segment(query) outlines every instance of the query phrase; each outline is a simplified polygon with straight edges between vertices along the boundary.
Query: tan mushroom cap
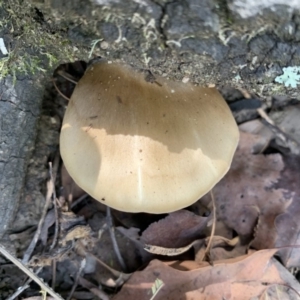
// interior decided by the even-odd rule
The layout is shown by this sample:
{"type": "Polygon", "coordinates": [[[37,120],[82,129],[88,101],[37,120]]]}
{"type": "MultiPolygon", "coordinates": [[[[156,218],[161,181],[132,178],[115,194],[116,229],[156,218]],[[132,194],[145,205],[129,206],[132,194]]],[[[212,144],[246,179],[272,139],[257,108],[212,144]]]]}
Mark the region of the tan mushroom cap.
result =
{"type": "Polygon", "coordinates": [[[125,65],[101,61],[91,65],[77,85],[66,110],[60,138],[60,150],[66,168],[77,184],[94,198],[115,209],[128,212],[164,213],[174,211],[190,205],[209,191],[225,174],[229,168],[238,143],[239,135],[238,128],[227,104],[216,89],[200,87],[158,78],[151,82],[145,79],[145,74],[136,71],[125,65]]]}

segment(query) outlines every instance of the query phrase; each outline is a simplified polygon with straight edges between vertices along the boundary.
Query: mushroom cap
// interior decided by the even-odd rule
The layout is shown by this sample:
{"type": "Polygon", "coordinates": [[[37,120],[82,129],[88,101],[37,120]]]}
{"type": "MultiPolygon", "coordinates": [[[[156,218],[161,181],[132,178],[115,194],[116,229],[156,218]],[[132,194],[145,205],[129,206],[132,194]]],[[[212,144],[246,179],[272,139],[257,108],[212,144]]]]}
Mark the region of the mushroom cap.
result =
{"type": "Polygon", "coordinates": [[[229,168],[238,143],[239,131],[231,112],[225,101],[216,89],[200,87],[156,77],[149,82],[146,75],[122,64],[100,61],[91,65],[78,83],[70,100],[64,118],[60,138],[60,149],[62,158],[70,175],[79,186],[97,200],[117,210],[131,212],[167,213],[189,206],[209,191],[225,175],[229,168]]]}

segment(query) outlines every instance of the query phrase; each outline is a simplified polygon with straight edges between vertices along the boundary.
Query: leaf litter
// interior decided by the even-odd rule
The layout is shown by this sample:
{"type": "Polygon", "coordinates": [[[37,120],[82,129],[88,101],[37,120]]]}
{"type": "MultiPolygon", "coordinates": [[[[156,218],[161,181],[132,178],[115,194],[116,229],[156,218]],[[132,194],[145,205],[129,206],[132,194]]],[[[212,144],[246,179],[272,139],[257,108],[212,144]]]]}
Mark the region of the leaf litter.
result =
{"type": "Polygon", "coordinates": [[[300,285],[291,273],[286,270],[276,259],[272,257],[277,251],[273,250],[263,250],[244,256],[222,262],[215,261],[213,266],[200,266],[194,263],[189,265],[184,263],[178,267],[178,262],[163,262],[158,260],[154,260],[142,271],[136,272],[124,285],[121,291],[112,300],[138,299],[150,299],[152,285],[158,278],[164,285],[154,299],[200,299],[198,300],[210,299],[298,299],[300,290],[300,285]],[[184,272],[181,268],[185,268],[184,272]]]}
{"type": "MultiPolygon", "coordinates": [[[[299,267],[299,229],[298,220],[300,204],[299,184],[300,180],[300,160],[298,156],[292,155],[287,156],[277,153],[265,154],[261,153],[276,137],[272,131],[265,126],[259,126],[259,134],[253,133],[253,124],[249,124],[252,132],[241,131],[241,139],[230,170],[224,178],[213,190],[217,207],[217,228],[210,253],[210,261],[212,265],[179,272],[171,266],[162,261],[153,260],[145,269],[134,274],[114,299],[118,300],[132,298],[149,299],[149,292],[151,285],[158,277],[165,285],[155,299],[222,299],[296,299],[300,299],[299,292],[299,284],[286,268],[299,267]],[[282,265],[273,257],[274,253],[281,258],[282,265]],[[219,279],[224,272],[224,279],[219,279]],[[221,236],[226,231],[226,237],[221,236]]],[[[173,255],[178,250],[187,250],[194,246],[195,253],[194,262],[202,263],[196,258],[201,257],[209,238],[209,217],[203,217],[187,211],[180,211],[171,214],[157,223],[152,224],[143,233],[140,238],[146,245],[147,250],[156,254],[173,255]],[[198,226],[194,226],[193,221],[185,223],[185,216],[190,214],[190,220],[198,219],[198,226]],[[201,234],[207,237],[201,239],[201,234]],[[180,229],[176,228],[180,222],[180,229]]],[[[192,206],[192,211],[198,211],[198,207],[209,206],[211,196],[207,195],[192,206]]],[[[247,126],[242,126],[248,131],[247,126]]]]}
{"type": "MultiPolygon", "coordinates": [[[[63,167],[60,173],[63,191],[57,198],[52,195],[52,201],[56,201],[57,214],[52,206],[45,215],[34,250],[27,265],[34,270],[46,282],[52,282],[52,288],[65,299],[138,299],[142,300],[167,299],[300,299],[300,284],[289,270],[300,268],[300,224],[298,220],[300,213],[300,159],[298,154],[297,134],[292,129],[298,127],[294,110],[288,109],[292,115],[279,118],[277,113],[269,113],[270,119],[262,114],[262,120],[254,120],[240,125],[241,135],[240,142],[230,170],[212,191],[216,208],[216,219],[213,215],[212,196],[208,194],[188,208],[165,215],[156,216],[144,214],[128,214],[112,210],[111,221],[107,218],[106,207],[95,201],[79,189],[63,167]],[[121,255],[128,271],[123,272],[117,255],[121,255]],[[54,228],[59,224],[59,233],[55,242],[54,228]]],[[[20,281],[24,297],[41,297],[31,288],[20,281]]],[[[13,233],[10,237],[13,242],[24,240],[32,230],[21,233],[13,233]]],[[[9,269],[6,264],[3,270],[9,269]]]]}

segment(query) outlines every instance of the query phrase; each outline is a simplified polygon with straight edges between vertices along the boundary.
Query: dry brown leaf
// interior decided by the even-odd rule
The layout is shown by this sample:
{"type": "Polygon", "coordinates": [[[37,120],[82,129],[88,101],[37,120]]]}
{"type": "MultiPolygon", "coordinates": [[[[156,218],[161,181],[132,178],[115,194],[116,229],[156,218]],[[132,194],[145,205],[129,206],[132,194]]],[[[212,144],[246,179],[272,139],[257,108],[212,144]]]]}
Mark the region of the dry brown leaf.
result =
{"type": "MultiPolygon", "coordinates": [[[[224,223],[226,227],[233,229],[241,239],[242,245],[247,245],[251,240],[251,246],[258,250],[279,247],[284,247],[279,253],[284,263],[287,267],[300,267],[300,253],[298,249],[300,243],[300,224],[298,221],[300,213],[300,157],[291,155],[287,156],[282,156],[278,154],[267,155],[259,154],[253,155],[257,145],[260,141],[259,136],[248,133],[241,132],[241,140],[230,170],[221,182],[214,188],[214,192],[216,200],[218,220],[224,223]]],[[[209,200],[209,195],[200,200],[206,204],[209,200]]],[[[225,254],[224,249],[220,251],[225,254]]]]}
{"type": "Polygon", "coordinates": [[[38,255],[34,255],[28,263],[29,268],[30,267],[40,267],[51,266],[54,260],[58,262],[63,261],[68,258],[66,257],[70,252],[72,249],[72,244],[69,244],[64,247],[60,246],[53,249],[50,253],[38,255]]]}
{"type": "Polygon", "coordinates": [[[180,271],[171,266],[158,260],[153,260],[145,270],[134,273],[118,294],[112,300],[124,300],[131,299],[148,300],[153,296],[152,291],[153,283],[158,279],[165,285],[159,290],[155,296],[155,300],[180,299],[188,300],[195,299],[200,300],[208,299],[212,300],[227,299],[254,299],[254,297],[261,297],[261,299],[299,299],[300,285],[296,280],[276,259],[272,258],[276,250],[262,250],[249,255],[232,260],[228,260],[224,263],[217,263],[213,266],[207,266],[199,268],[194,268],[195,264],[187,271],[180,271]],[[280,298],[277,297],[279,289],[280,298]]]}
{"type": "Polygon", "coordinates": [[[181,261],[177,260],[178,261],[167,261],[163,262],[164,264],[173,268],[180,271],[188,271],[198,269],[204,267],[210,266],[210,264],[209,263],[204,261],[199,263],[194,261],[188,260],[181,261]]]}
{"type": "Polygon", "coordinates": [[[92,232],[91,228],[87,225],[77,225],[69,230],[65,235],[60,242],[62,246],[64,246],[66,245],[68,241],[73,241],[77,239],[86,239],[84,238],[90,239],[92,236],[92,232]]]}
{"type": "MultiPolygon", "coordinates": [[[[235,238],[230,240],[225,238],[221,236],[214,236],[212,240],[212,245],[210,250],[209,255],[210,262],[214,263],[215,261],[222,260],[230,258],[238,257],[246,254],[247,250],[247,245],[242,245],[239,237],[235,237],[235,238]]],[[[204,240],[203,244],[198,243],[194,245],[195,253],[195,262],[201,262],[205,252],[206,246],[210,238],[209,237],[204,240]]]]}
{"type": "Polygon", "coordinates": [[[85,218],[82,216],[76,215],[72,212],[61,212],[60,216],[59,217],[59,221],[60,227],[62,234],[64,234],[73,227],[80,225],[85,225],[86,223],[85,218]]]}
{"type": "Polygon", "coordinates": [[[253,146],[259,138],[255,135],[241,132],[240,143],[232,164],[231,169],[221,182],[214,188],[217,210],[218,219],[223,221],[226,226],[234,230],[240,237],[244,244],[249,243],[253,237],[254,229],[256,229],[255,236],[252,246],[258,249],[263,249],[275,247],[275,242],[277,234],[274,224],[275,218],[284,212],[292,201],[287,189],[276,187],[276,184],[281,177],[281,173],[284,168],[284,164],[280,154],[265,155],[259,154],[255,155],[251,154],[253,146]]]}
{"type": "Polygon", "coordinates": [[[132,227],[128,229],[119,226],[117,229],[134,242],[143,262],[149,262],[152,257],[149,253],[160,255],[173,256],[179,255],[186,252],[195,244],[204,244],[204,242],[197,240],[197,236],[204,236],[204,229],[206,228],[209,218],[196,215],[193,213],[185,210],[181,210],[170,214],[170,215],[165,218],[157,222],[151,224],[143,233],[141,237],[139,235],[139,229],[132,227]],[[167,246],[157,246],[160,245],[169,245],[167,246]],[[183,247],[177,245],[184,245],[183,247]],[[148,244],[150,243],[156,243],[154,244],[148,244]]]}
{"type": "Polygon", "coordinates": [[[198,239],[205,236],[203,232],[206,229],[209,218],[207,217],[202,217],[195,214],[186,210],[180,210],[175,212],[171,213],[165,218],[155,223],[153,223],[142,233],[141,239],[145,244],[159,246],[167,248],[178,248],[186,246],[198,239]]]}
{"type": "Polygon", "coordinates": [[[276,144],[289,149],[291,153],[299,155],[300,149],[300,121],[299,117],[300,109],[300,104],[289,106],[285,107],[284,110],[275,110],[270,113],[270,118],[274,121],[276,125],[279,130],[279,135],[276,131],[276,144]],[[283,133],[281,135],[280,131],[283,133]]]}
{"type": "Polygon", "coordinates": [[[299,221],[300,211],[300,157],[290,155],[290,157],[284,157],[285,167],[277,184],[276,187],[288,189],[287,195],[292,198],[292,202],[284,213],[276,217],[274,226],[277,233],[275,245],[277,247],[285,247],[280,252],[281,259],[288,268],[300,266],[300,225],[299,221]]]}
{"type": "Polygon", "coordinates": [[[150,253],[159,255],[170,256],[176,256],[182,254],[186,252],[194,246],[198,244],[201,248],[204,244],[203,240],[197,240],[184,247],[173,248],[169,248],[152,245],[145,244],[144,249],[150,253]]]}
{"type": "Polygon", "coordinates": [[[270,142],[274,137],[274,133],[267,127],[263,124],[261,120],[257,119],[242,123],[239,127],[241,131],[250,133],[255,135],[257,140],[255,142],[252,146],[252,152],[256,154],[261,153],[262,153],[264,149],[268,146],[270,142]]]}

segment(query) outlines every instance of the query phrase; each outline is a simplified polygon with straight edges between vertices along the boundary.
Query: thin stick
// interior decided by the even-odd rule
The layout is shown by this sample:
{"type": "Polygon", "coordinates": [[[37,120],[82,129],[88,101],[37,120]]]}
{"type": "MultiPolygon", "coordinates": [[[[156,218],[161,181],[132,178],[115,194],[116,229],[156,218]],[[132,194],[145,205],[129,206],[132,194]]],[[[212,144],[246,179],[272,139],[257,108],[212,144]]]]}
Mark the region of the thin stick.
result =
{"type": "MultiPolygon", "coordinates": [[[[52,162],[49,162],[49,171],[50,179],[54,188],[52,194],[52,199],[54,207],[55,217],[55,231],[52,243],[49,251],[52,251],[57,243],[59,230],[59,224],[58,220],[59,220],[58,216],[57,201],[55,186],[56,177],[58,170],[60,158],[60,154],[57,154],[54,159],[54,164],[53,168],[52,167],[52,162]],[[55,173],[52,172],[54,167],[55,173]]],[[[55,289],[56,277],[56,259],[52,260],[52,287],[53,291],[55,289]]]]}
{"type": "MultiPolygon", "coordinates": [[[[47,191],[46,200],[42,214],[41,218],[39,222],[37,230],[32,241],[31,242],[24,255],[22,261],[23,264],[27,264],[35,248],[37,242],[40,236],[41,230],[51,202],[52,197],[53,193],[55,196],[55,185],[52,170],[52,164],[50,161],[49,166],[50,179],[47,183],[47,191]]],[[[58,227],[57,218],[56,219],[56,226],[55,231],[59,230],[57,229],[58,227]]],[[[55,169],[57,170],[58,166],[58,162],[57,164],[55,160],[55,169]]],[[[56,244],[52,245],[50,249],[52,250],[55,245],[56,244]]],[[[57,239],[57,234],[58,235],[56,231],[56,237],[57,239]]],[[[57,210],[56,212],[56,217],[57,217],[57,210]]],[[[55,237],[53,241],[56,241],[55,237]]]]}
{"type": "Polygon", "coordinates": [[[61,92],[57,86],[54,79],[52,77],[52,81],[54,86],[56,90],[59,94],[61,96],[68,101],[71,100],[61,92]]]}
{"type": "Polygon", "coordinates": [[[24,285],[16,290],[16,292],[8,298],[5,299],[8,300],[13,300],[17,297],[24,291],[28,288],[29,288],[29,284],[32,280],[33,279],[28,279],[24,285]]]}
{"type": "Polygon", "coordinates": [[[265,125],[275,134],[276,138],[280,139],[284,144],[284,146],[290,150],[292,154],[299,155],[300,153],[300,146],[299,142],[292,138],[286,133],[283,131],[277,126],[276,125],[273,120],[269,118],[267,114],[261,109],[257,109],[257,111],[261,117],[262,118],[261,122],[265,125]]]}
{"type": "Polygon", "coordinates": [[[64,71],[61,70],[56,73],[58,74],[62,77],[74,84],[77,85],[77,81],[73,78],[72,79],[71,75],[64,71]]]}
{"type": "Polygon", "coordinates": [[[91,253],[87,252],[81,241],[77,241],[76,252],[78,255],[82,256],[86,256],[88,255],[94,258],[97,262],[98,263],[111,273],[113,276],[119,279],[119,278],[123,278],[126,280],[132,275],[130,274],[126,274],[122,272],[116,270],[110,267],[98,258],[98,257],[91,253]]]}
{"type": "Polygon", "coordinates": [[[247,90],[246,92],[246,90],[241,88],[237,88],[237,90],[239,90],[241,92],[245,99],[250,99],[251,97],[251,96],[247,90]]]}
{"type": "Polygon", "coordinates": [[[127,271],[127,268],[122,256],[119,249],[117,241],[115,235],[115,230],[112,219],[111,212],[110,208],[107,205],[107,211],[106,209],[107,215],[107,220],[109,231],[113,246],[114,250],[120,265],[124,273],[125,272],[127,271]]]}
{"type": "MultiPolygon", "coordinates": [[[[27,264],[29,260],[37,242],[39,238],[44,221],[50,204],[51,196],[51,195],[55,194],[55,187],[54,189],[55,183],[54,185],[55,180],[53,176],[52,165],[51,161],[49,164],[50,179],[47,184],[47,191],[46,200],[43,212],[40,221],[38,225],[38,228],[32,241],[25,253],[22,262],[23,264],[27,264]]],[[[29,283],[33,280],[31,279],[30,279],[12,295],[6,300],[10,300],[14,299],[29,287],[29,283]]],[[[59,160],[59,156],[58,155],[58,159],[55,160],[54,164],[55,164],[54,168],[57,172],[59,160]]],[[[35,273],[35,275],[39,275],[37,274],[42,270],[41,266],[35,273]]],[[[54,248],[55,244],[53,245],[52,243],[51,250],[54,248]]],[[[56,225],[56,229],[58,227],[57,223],[56,225]]],[[[54,282],[55,284],[55,279],[54,282]]]]}
{"type": "Polygon", "coordinates": [[[216,222],[216,209],[214,196],[212,191],[211,189],[210,193],[212,201],[213,209],[213,221],[211,233],[208,244],[207,245],[206,249],[203,256],[203,260],[205,257],[209,257],[209,253],[211,248],[212,243],[215,232],[216,222]]]}
{"type": "Polygon", "coordinates": [[[81,262],[81,264],[79,270],[78,270],[76,278],[73,285],[70,293],[67,299],[68,300],[70,300],[72,297],[78,284],[82,271],[84,268],[86,264],[86,259],[84,258],[81,262]]]}
{"type": "MultiPolygon", "coordinates": [[[[52,162],[49,162],[49,169],[50,179],[52,182],[53,187],[52,198],[53,203],[54,207],[55,215],[55,231],[52,243],[50,247],[50,251],[53,250],[57,242],[59,229],[58,217],[57,200],[55,188],[56,175],[57,173],[56,171],[54,177],[53,175],[52,162]]],[[[58,169],[59,161],[59,155],[57,155],[54,160],[54,168],[57,172],[58,169]]]]}
{"type": "Polygon", "coordinates": [[[41,218],[39,222],[38,227],[33,239],[32,240],[23,257],[22,262],[23,264],[27,264],[33,252],[40,235],[43,224],[49,207],[51,202],[51,198],[54,188],[53,182],[50,179],[47,183],[47,191],[46,200],[42,214],[41,218]]]}
{"type": "MultiPolygon", "coordinates": [[[[28,288],[30,283],[31,283],[32,279],[33,278],[28,278],[26,282],[23,286],[18,288],[15,293],[5,300],[13,300],[17,297],[24,291],[28,288]]],[[[39,267],[35,272],[34,274],[37,276],[43,268],[44,267],[39,267]]]]}
{"type": "Polygon", "coordinates": [[[20,261],[12,255],[1,245],[0,246],[0,251],[2,255],[3,255],[8,259],[33,280],[41,287],[41,289],[45,291],[55,299],[58,300],[64,300],[61,296],[56,293],[47,285],[37,276],[20,261]]]}
{"type": "Polygon", "coordinates": [[[275,125],[274,121],[270,118],[262,108],[258,108],[257,111],[260,116],[261,117],[267,121],[269,123],[274,126],[275,125]]]}
{"type": "Polygon", "coordinates": [[[28,298],[24,298],[21,300],[56,300],[52,297],[50,297],[42,295],[40,296],[33,296],[28,298]]]}
{"type": "Polygon", "coordinates": [[[90,195],[86,194],[83,194],[82,196],[77,199],[73,202],[72,201],[71,208],[72,209],[82,201],[88,197],[90,195]]]}
{"type": "Polygon", "coordinates": [[[52,262],[52,282],[51,286],[53,290],[55,290],[56,278],[56,259],[53,259],[52,262]]]}
{"type": "Polygon", "coordinates": [[[103,300],[109,300],[109,297],[95,285],[91,283],[87,280],[82,277],[80,277],[79,280],[80,285],[87,289],[96,296],[100,299],[103,300]]]}

